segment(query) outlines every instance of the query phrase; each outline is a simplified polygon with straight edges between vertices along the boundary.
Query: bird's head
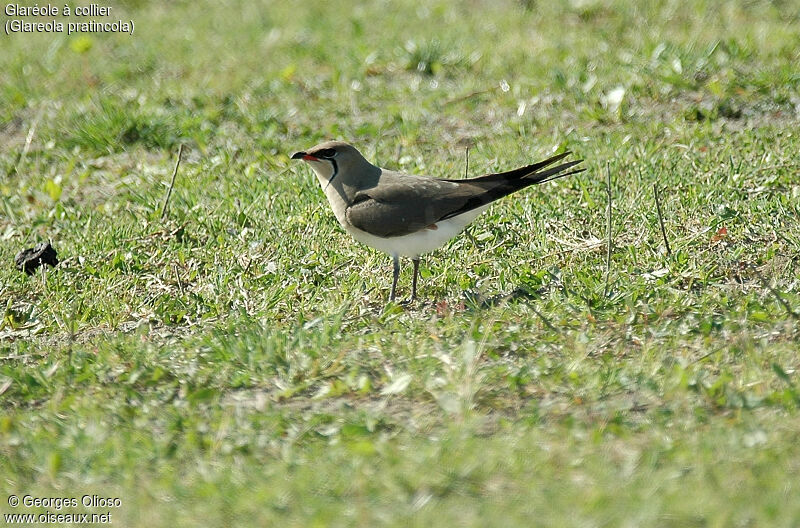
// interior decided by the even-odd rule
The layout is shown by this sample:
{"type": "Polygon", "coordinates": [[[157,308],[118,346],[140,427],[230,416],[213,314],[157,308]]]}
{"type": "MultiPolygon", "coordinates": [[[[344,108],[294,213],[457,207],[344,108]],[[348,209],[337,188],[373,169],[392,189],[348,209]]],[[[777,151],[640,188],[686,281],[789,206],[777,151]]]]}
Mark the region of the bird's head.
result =
{"type": "Polygon", "coordinates": [[[344,142],[338,141],[328,141],[315,146],[308,150],[294,153],[290,158],[303,160],[308,163],[315,172],[322,183],[329,185],[339,176],[345,174],[349,178],[356,178],[360,175],[368,173],[373,167],[361,154],[355,147],[344,142]]]}

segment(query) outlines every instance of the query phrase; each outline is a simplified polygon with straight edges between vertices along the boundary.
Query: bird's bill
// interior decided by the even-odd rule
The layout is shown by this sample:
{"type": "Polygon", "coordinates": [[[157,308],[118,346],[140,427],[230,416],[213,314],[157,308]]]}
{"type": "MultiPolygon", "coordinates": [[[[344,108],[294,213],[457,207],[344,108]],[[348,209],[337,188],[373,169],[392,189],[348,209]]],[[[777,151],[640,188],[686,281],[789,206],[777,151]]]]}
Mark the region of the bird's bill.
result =
{"type": "Polygon", "coordinates": [[[306,152],[301,151],[294,153],[291,157],[291,159],[301,159],[305,161],[321,161],[316,157],[312,155],[307,154],[306,152]]]}

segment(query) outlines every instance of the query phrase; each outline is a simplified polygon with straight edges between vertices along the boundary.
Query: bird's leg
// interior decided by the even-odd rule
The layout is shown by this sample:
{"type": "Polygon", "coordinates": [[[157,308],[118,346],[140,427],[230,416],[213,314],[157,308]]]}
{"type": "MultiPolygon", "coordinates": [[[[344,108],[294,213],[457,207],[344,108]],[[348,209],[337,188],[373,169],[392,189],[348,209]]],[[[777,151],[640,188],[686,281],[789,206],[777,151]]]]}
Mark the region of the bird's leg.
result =
{"type": "Polygon", "coordinates": [[[408,305],[414,302],[417,296],[416,294],[417,290],[417,280],[420,260],[418,256],[417,258],[412,258],[414,269],[412,283],[412,292],[411,297],[407,300],[399,303],[403,305],[408,305]]]}
{"type": "Polygon", "coordinates": [[[393,280],[389,300],[394,302],[395,298],[396,288],[400,272],[400,264],[398,255],[393,255],[393,280]]]}
{"type": "Polygon", "coordinates": [[[412,259],[413,265],[412,293],[410,301],[414,301],[417,296],[417,283],[420,260],[418,256],[417,258],[412,259]]]}

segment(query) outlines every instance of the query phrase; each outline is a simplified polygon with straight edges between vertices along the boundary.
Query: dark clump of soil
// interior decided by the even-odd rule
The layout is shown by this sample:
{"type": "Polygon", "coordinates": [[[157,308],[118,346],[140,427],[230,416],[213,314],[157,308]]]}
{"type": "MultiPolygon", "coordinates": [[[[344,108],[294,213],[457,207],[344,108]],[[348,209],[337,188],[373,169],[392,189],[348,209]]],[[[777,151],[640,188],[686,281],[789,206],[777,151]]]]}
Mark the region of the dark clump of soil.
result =
{"type": "Polygon", "coordinates": [[[57,253],[49,241],[47,242],[41,242],[32,248],[25,249],[17,254],[15,258],[15,262],[16,268],[20,271],[24,271],[27,275],[32,275],[39,266],[46,264],[53,266],[58,265],[57,253]]]}

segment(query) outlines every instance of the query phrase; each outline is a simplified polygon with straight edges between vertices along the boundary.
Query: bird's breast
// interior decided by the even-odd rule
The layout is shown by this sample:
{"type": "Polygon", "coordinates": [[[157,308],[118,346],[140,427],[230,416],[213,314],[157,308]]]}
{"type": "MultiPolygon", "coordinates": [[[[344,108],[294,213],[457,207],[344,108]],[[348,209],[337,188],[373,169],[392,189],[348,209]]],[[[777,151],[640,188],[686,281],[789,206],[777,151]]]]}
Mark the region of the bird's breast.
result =
{"type": "Polygon", "coordinates": [[[323,183],[323,189],[336,218],[341,225],[346,226],[348,223],[346,217],[346,213],[347,203],[341,194],[339,190],[332,185],[328,185],[327,189],[323,183]]]}

